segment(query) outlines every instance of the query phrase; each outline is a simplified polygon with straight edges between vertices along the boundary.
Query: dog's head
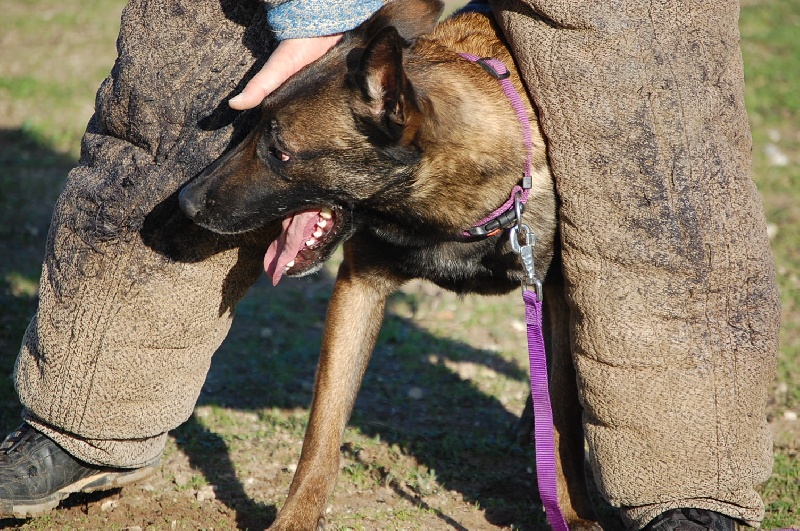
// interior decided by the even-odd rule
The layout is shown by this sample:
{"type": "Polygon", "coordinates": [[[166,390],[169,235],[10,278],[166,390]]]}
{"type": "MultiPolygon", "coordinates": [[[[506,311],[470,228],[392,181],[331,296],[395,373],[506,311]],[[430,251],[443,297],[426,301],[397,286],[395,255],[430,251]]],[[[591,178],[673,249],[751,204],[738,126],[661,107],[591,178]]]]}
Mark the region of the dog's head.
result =
{"type": "Polygon", "coordinates": [[[420,122],[413,91],[403,72],[403,50],[420,36],[431,31],[442,13],[442,4],[437,0],[400,0],[385,5],[365,23],[348,34],[327,55],[297,74],[261,103],[259,123],[243,142],[222,156],[183,188],[178,199],[182,210],[198,224],[218,233],[240,233],[283,218],[284,231],[270,251],[284,263],[274,264],[278,277],[285,271],[297,275],[315,271],[356,227],[350,216],[356,205],[367,201],[376,206],[391,202],[406,178],[401,170],[414,164],[420,156],[414,133],[420,122]]]}
{"type": "MultiPolygon", "coordinates": [[[[476,163],[498,167],[502,158],[519,161],[518,144],[513,144],[514,153],[502,152],[492,145],[479,155],[465,148],[464,132],[470,129],[454,122],[468,116],[473,123],[470,138],[482,145],[484,132],[494,138],[507,138],[507,121],[494,127],[481,114],[485,107],[468,108],[474,95],[458,99],[455,81],[439,74],[442,63],[457,63],[453,52],[447,61],[435,53],[409,52],[417,39],[432,31],[443,11],[440,0],[396,0],[385,5],[365,23],[345,36],[329,53],[288,80],[260,105],[260,122],[243,142],[225,154],[184,187],[180,194],[180,206],[189,217],[202,226],[219,233],[240,233],[282,219],[283,231],[266,255],[265,266],[275,283],[284,272],[295,277],[318,270],[338,245],[362,226],[377,232],[386,226],[392,238],[414,238],[439,230],[453,234],[461,221],[445,226],[450,212],[431,214],[431,206],[452,193],[438,188],[445,179],[439,177],[454,165],[434,152],[459,152],[476,177],[484,180],[495,169],[475,168],[476,163]],[[442,139],[455,133],[461,135],[445,149],[442,139]],[[412,86],[408,73],[413,70],[416,85],[412,86]]],[[[485,74],[470,66],[459,66],[486,82],[485,74]]],[[[501,97],[499,107],[513,115],[501,97]]],[[[473,215],[476,206],[465,206],[473,215]]]]}

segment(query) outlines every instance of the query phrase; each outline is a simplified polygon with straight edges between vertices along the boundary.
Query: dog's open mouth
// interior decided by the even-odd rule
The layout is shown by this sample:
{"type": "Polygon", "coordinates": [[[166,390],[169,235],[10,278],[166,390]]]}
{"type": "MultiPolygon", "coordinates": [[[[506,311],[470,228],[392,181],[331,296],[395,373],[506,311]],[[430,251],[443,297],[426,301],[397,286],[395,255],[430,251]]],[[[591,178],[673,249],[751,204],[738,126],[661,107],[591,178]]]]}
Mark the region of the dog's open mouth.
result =
{"type": "Polygon", "coordinates": [[[269,246],[265,256],[264,263],[265,272],[272,278],[273,285],[277,285],[284,274],[301,275],[317,265],[327,257],[326,250],[336,243],[334,235],[339,232],[336,228],[338,223],[336,212],[330,207],[321,207],[297,212],[283,219],[281,235],[269,246]]]}

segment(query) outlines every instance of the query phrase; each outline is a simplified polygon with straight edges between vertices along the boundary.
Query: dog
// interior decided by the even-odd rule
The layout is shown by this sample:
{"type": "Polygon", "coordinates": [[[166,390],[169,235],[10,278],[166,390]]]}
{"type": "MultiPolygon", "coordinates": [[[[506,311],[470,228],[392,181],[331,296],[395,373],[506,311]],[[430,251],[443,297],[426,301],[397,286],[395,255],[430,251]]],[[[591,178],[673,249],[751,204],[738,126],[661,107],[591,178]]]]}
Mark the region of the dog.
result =
{"type": "MultiPolygon", "coordinates": [[[[337,478],[341,439],[378,333],[387,297],[409,279],[422,278],[459,293],[500,294],[519,288],[526,274],[505,230],[467,230],[509,200],[511,190],[521,182],[526,159],[521,122],[491,71],[459,54],[496,58],[506,65],[518,94],[526,94],[512,58],[489,14],[468,11],[438,23],[444,6],[437,0],[397,0],[387,3],[365,23],[345,35],[333,49],[290,79],[261,103],[259,122],[246,138],[187,184],[179,194],[180,209],[196,223],[216,233],[241,233],[278,222],[282,231],[266,252],[265,269],[275,284],[284,276],[297,277],[316,272],[341,243],[344,255],[329,304],[309,421],[300,459],[286,502],[271,529],[301,530],[323,528],[325,506],[337,478]]],[[[544,271],[545,333],[551,366],[551,388],[556,436],[559,502],[572,529],[597,529],[584,472],[584,442],[576,380],[569,349],[568,315],[557,251],[556,200],[541,133],[530,100],[521,98],[532,125],[531,185],[522,220],[537,236],[533,256],[537,270],[544,271]]]]}

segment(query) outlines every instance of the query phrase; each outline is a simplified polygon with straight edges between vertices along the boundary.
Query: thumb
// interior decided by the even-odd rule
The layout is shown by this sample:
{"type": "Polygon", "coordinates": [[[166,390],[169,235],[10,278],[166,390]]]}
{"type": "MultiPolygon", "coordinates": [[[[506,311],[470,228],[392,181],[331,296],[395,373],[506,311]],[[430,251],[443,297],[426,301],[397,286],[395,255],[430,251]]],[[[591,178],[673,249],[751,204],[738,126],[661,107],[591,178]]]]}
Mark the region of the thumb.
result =
{"type": "Polygon", "coordinates": [[[304,67],[322,56],[340,40],[341,34],[327,36],[290,39],[281,42],[259,72],[249,81],[240,94],[229,100],[230,107],[237,110],[245,110],[255,107],[268,95],[276,89],[290,77],[304,67]]]}

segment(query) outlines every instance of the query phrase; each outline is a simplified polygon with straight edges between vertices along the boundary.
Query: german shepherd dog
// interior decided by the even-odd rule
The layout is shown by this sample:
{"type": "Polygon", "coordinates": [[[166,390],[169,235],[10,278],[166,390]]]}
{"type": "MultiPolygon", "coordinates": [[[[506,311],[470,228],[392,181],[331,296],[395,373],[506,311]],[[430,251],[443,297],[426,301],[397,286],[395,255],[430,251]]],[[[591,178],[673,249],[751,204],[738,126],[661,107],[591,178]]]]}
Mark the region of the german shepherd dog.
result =
{"type": "MultiPolygon", "coordinates": [[[[336,482],[342,435],[378,334],[387,297],[409,279],[422,278],[459,293],[502,294],[518,288],[526,275],[505,231],[485,237],[465,237],[464,231],[508,201],[512,188],[521,182],[526,155],[521,124],[496,79],[459,53],[498,59],[508,66],[516,91],[526,94],[511,57],[491,17],[474,11],[457,15],[437,25],[443,8],[439,0],[398,0],[388,3],[362,25],[345,35],[331,51],[290,79],[261,103],[259,123],[241,144],[230,150],[185,186],[178,197],[182,210],[196,223],[218,233],[238,233],[281,222],[282,232],[266,253],[265,268],[275,284],[283,276],[303,276],[318,270],[339,244],[344,244],[344,256],[329,305],[308,426],[300,459],[287,499],[272,528],[305,530],[323,527],[326,502],[336,482]]],[[[537,269],[548,273],[544,285],[546,343],[551,357],[551,383],[558,458],[559,500],[571,528],[593,528],[595,520],[585,480],[581,413],[566,327],[568,318],[559,266],[553,259],[556,234],[556,202],[542,138],[532,105],[523,97],[533,131],[532,187],[522,220],[538,237],[533,253],[537,269]]]]}

